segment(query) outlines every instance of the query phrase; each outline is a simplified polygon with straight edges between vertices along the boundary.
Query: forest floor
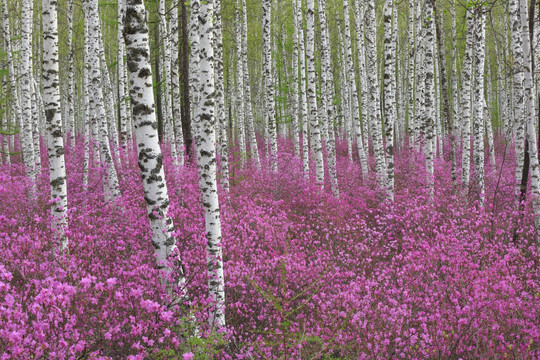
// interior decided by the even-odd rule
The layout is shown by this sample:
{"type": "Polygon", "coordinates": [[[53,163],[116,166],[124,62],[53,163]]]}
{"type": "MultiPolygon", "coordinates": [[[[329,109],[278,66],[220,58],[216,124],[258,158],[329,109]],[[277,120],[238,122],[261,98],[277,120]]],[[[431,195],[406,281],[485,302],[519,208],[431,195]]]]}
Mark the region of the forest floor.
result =
{"type": "Polygon", "coordinates": [[[166,148],[164,162],[179,253],[185,267],[192,316],[169,305],[172,299],[161,285],[154,260],[140,177],[134,151],[118,167],[122,196],[108,203],[103,200],[100,168],[91,168],[88,192],[82,188],[83,155],[81,146],[66,154],[68,180],[69,252],[55,261],[51,254],[54,238],[50,228],[48,173],[42,170],[34,197],[29,201],[30,184],[19,161],[0,168],[0,359],[195,359],[218,358],[241,359],[540,359],[540,253],[537,247],[530,200],[518,208],[515,202],[513,145],[496,143],[496,166],[486,165],[486,202],[481,207],[475,187],[466,190],[451,180],[449,156],[435,158],[435,197],[429,195],[423,156],[406,148],[397,150],[395,204],[387,203],[372,174],[364,182],[358,163],[349,164],[344,143],[338,144],[339,200],[333,197],[328,185],[324,192],[303,175],[301,161],[292,156],[291,143],[280,140],[279,173],[239,166],[238,153],[231,156],[231,193],[220,190],[228,331],[220,333],[207,328],[211,302],[208,298],[203,214],[195,166],[175,168],[166,148]],[[202,336],[187,336],[195,320],[202,336]]]}

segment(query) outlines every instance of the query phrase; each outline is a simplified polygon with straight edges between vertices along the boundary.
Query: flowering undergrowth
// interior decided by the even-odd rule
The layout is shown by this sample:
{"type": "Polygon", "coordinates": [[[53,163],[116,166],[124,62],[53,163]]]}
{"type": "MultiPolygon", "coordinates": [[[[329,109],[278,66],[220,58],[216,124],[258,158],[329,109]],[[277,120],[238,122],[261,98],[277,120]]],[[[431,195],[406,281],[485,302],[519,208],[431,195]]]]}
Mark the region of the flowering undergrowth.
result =
{"type": "Polygon", "coordinates": [[[535,234],[530,203],[517,207],[514,200],[513,153],[504,154],[505,145],[497,146],[497,167],[486,166],[486,205],[480,206],[474,184],[468,192],[451,182],[450,160],[436,159],[434,199],[430,199],[422,156],[405,148],[397,152],[395,204],[387,204],[372,175],[363,181],[359,165],[348,163],[345,144],[338,145],[338,173],[341,195],[338,199],[304,178],[300,161],[291,155],[291,143],[280,142],[279,173],[238,166],[238,155],[231,157],[231,193],[220,192],[226,284],[228,332],[220,337],[205,327],[211,301],[207,297],[203,212],[198,191],[196,167],[174,168],[167,152],[164,161],[178,246],[185,268],[192,312],[204,338],[194,341],[181,335],[193,317],[171,306],[171,298],[161,285],[155,265],[135,153],[118,165],[122,195],[115,202],[104,203],[100,180],[101,168],[91,168],[88,192],[82,188],[82,148],[67,154],[69,217],[69,253],[56,260],[52,257],[53,238],[50,227],[47,170],[42,171],[33,200],[28,200],[30,186],[20,162],[0,167],[0,359],[162,359],[185,358],[274,359],[379,359],[540,358],[540,254],[534,243],[535,234]]]}

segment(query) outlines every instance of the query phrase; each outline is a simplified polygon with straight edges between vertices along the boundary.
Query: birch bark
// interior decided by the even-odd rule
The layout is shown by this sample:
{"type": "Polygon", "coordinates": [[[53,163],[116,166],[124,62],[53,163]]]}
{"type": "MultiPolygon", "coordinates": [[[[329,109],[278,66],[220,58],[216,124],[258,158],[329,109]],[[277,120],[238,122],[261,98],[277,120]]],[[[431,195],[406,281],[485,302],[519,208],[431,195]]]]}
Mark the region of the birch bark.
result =
{"type": "Polygon", "coordinates": [[[247,14],[247,7],[246,0],[242,0],[242,37],[242,57],[241,55],[243,71],[244,97],[244,101],[245,103],[244,108],[246,116],[245,117],[247,128],[247,132],[249,140],[251,159],[255,164],[257,168],[260,168],[260,161],[253,116],[251,89],[251,82],[248,64],[248,42],[247,40],[248,36],[247,27],[248,23],[247,14]]]}
{"type": "Polygon", "coordinates": [[[369,110],[372,127],[373,142],[377,179],[380,187],[384,187],[387,183],[386,177],[386,171],[385,156],[383,147],[382,130],[380,104],[380,95],[378,75],[376,60],[377,59],[376,38],[376,26],[375,5],[374,0],[369,0],[367,4],[366,17],[366,39],[367,45],[366,49],[367,71],[367,78],[369,86],[369,110]]]}
{"type": "MultiPolygon", "coordinates": [[[[195,119],[199,124],[196,138],[199,185],[202,195],[202,199],[205,210],[205,222],[207,242],[207,264],[209,292],[214,302],[214,306],[210,320],[210,326],[225,327],[225,303],[224,280],[221,241],[221,225],[216,176],[215,137],[215,122],[214,109],[215,105],[213,27],[214,7],[215,0],[207,0],[200,4],[198,27],[200,36],[199,49],[200,58],[199,65],[199,72],[201,86],[199,108],[199,116],[195,119]]],[[[200,0],[193,0],[194,5],[200,0]]]]}
{"type": "MultiPolygon", "coordinates": [[[[172,236],[173,224],[172,220],[168,215],[169,199],[163,167],[163,158],[159,144],[152,83],[152,78],[146,9],[143,2],[139,0],[126,0],[126,16],[124,32],[126,47],[127,66],[129,73],[130,93],[132,101],[132,109],[138,156],[138,162],[141,174],[147,213],[152,234],[152,243],[154,247],[158,267],[161,271],[162,282],[171,284],[170,278],[173,268],[168,262],[172,256],[176,257],[177,265],[181,265],[181,259],[178,254],[172,255],[176,249],[176,239],[172,236]]],[[[174,280],[178,286],[184,283],[185,279],[182,267],[178,266],[180,273],[179,278],[174,280]]]]}
{"type": "Polygon", "coordinates": [[[67,217],[67,182],[64,155],[63,135],[61,125],[59,80],[58,73],[59,69],[58,62],[58,41],[57,0],[43,0],[42,6],[43,24],[43,91],[48,137],[48,153],[50,178],[52,227],[56,237],[56,243],[54,247],[54,253],[61,253],[67,249],[68,241],[65,232],[68,226],[67,217]]]}

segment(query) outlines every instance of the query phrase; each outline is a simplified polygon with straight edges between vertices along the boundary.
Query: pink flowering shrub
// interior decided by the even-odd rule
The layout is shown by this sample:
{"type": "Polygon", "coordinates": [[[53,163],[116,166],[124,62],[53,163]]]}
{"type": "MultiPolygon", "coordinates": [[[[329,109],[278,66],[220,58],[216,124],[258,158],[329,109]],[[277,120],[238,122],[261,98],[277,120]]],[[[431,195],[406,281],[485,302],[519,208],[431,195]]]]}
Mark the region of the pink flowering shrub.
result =
{"type": "Polygon", "coordinates": [[[34,200],[27,199],[30,185],[19,162],[0,169],[0,359],[198,359],[211,357],[232,359],[303,358],[383,359],[540,358],[540,268],[530,201],[517,208],[514,198],[514,153],[497,144],[497,167],[486,166],[486,205],[480,206],[473,179],[470,192],[451,182],[449,158],[435,160],[435,197],[430,200],[423,156],[404,148],[396,153],[396,203],[388,204],[372,173],[363,181],[359,164],[347,162],[346,143],[338,144],[338,175],[341,193],[339,199],[332,197],[328,182],[323,193],[312,179],[305,181],[301,161],[292,156],[292,143],[281,141],[278,173],[271,173],[265,163],[261,172],[250,165],[240,169],[236,152],[231,154],[231,193],[220,190],[226,286],[228,332],[218,335],[207,326],[212,302],[208,299],[203,215],[195,167],[174,168],[166,148],[164,160],[176,237],[187,276],[186,291],[191,301],[190,309],[201,332],[201,339],[189,339],[185,330],[193,321],[186,308],[171,306],[172,298],[161,285],[155,264],[135,153],[130,154],[118,165],[122,195],[114,202],[104,203],[99,168],[91,169],[88,192],[82,188],[82,148],[67,154],[70,253],[56,260],[52,257],[53,236],[50,228],[47,171],[42,170],[34,200]]]}

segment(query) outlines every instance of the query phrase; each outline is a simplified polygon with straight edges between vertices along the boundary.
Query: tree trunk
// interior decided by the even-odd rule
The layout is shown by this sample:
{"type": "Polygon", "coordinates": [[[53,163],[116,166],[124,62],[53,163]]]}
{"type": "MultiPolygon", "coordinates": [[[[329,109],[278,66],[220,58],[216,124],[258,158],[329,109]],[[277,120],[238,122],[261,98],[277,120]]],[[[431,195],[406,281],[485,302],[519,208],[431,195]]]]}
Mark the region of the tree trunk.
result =
{"type": "Polygon", "coordinates": [[[387,184],[386,177],[386,170],[385,155],[383,147],[381,113],[380,104],[381,104],[378,74],[376,61],[377,57],[376,40],[376,26],[375,5],[374,0],[369,0],[367,5],[366,16],[366,40],[367,44],[366,51],[367,69],[369,89],[369,110],[372,127],[373,144],[375,159],[376,171],[378,183],[381,188],[387,184]]]}
{"type": "Polygon", "coordinates": [[[68,242],[65,232],[68,226],[67,209],[67,184],[64,154],[63,134],[61,124],[59,80],[58,73],[59,69],[58,60],[58,43],[57,2],[53,0],[43,0],[43,52],[43,78],[44,94],[43,92],[47,129],[49,138],[48,143],[48,153],[52,207],[51,205],[52,223],[52,229],[55,234],[57,242],[54,247],[54,253],[61,253],[67,248],[68,242]]]}
{"type": "Polygon", "coordinates": [[[272,73],[272,62],[271,39],[271,0],[262,0],[262,13],[263,61],[263,75],[265,91],[266,107],[265,115],[268,131],[268,135],[270,139],[270,166],[273,172],[278,172],[277,151],[277,142],[276,119],[275,112],[274,89],[272,73]]]}
{"type": "Polygon", "coordinates": [[[397,121],[397,114],[395,92],[396,83],[395,82],[395,74],[396,70],[395,66],[396,50],[394,37],[398,35],[393,33],[393,21],[397,21],[397,18],[393,18],[394,0],[386,0],[384,10],[383,20],[384,24],[384,117],[386,141],[386,163],[387,167],[386,188],[388,197],[392,202],[394,199],[394,128],[397,121]]]}
{"type": "MultiPolygon", "coordinates": [[[[196,142],[199,179],[199,185],[202,195],[202,200],[205,211],[205,222],[207,242],[207,264],[209,293],[214,302],[214,306],[210,319],[210,326],[225,327],[225,303],[224,280],[221,240],[221,225],[216,176],[215,137],[215,114],[214,62],[213,33],[214,1],[208,0],[201,4],[199,0],[195,0],[191,3],[193,8],[200,6],[197,27],[200,35],[199,46],[200,61],[198,71],[200,78],[201,88],[196,121],[196,142]]],[[[217,7],[221,2],[217,1],[217,7]]]]}
{"type": "Polygon", "coordinates": [[[170,277],[174,269],[168,262],[170,257],[175,256],[180,273],[179,278],[174,280],[176,286],[185,283],[185,277],[181,265],[181,260],[178,254],[174,254],[176,247],[176,239],[172,236],[173,226],[173,221],[168,215],[169,199],[163,167],[163,158],[159,144],[152,83],[152,75],[148,34],[147,15],[143,2],[139,0],[126,0],[126,17],[124,33],[129,74],[130,92],[138,156],[138,162],[141,174],[147,213],[152,233],[152,239],[158,267],[161,271],[162,283],[171,285],[170,277]]]}
{"type": "Polygon", "coordinates": [[[189,70],[190,59],[189,52],[189,38],[186,2],[182,1],[180,3],[182,10],[181,16],[182,36],[182,42],[181,46],[182,52],[181,70],[182,82],[182,102],[183,106],[181,107],[182,115],[182,130],[184,137],[185,151],[188,161],[191,159],[191,155],[193,140],[191,126],[191,109],[189,70]]]}
{"type": "Polygon", "coordinates": [[[244,99],[245,104],[244,109],[246,114],[245,119],[247,123],[247,132],[249,140],[251,158],[255,163],[256,167],[260,169],[260,161],[254,123],[252,106],[251,85],[248,63],[248,52],[247,43],[248,45],[247,36],[247,9],[246,0],[242,0],[242,18],[243,16],[242,25],[242,57],[241,55],[243,69],[244,99]]]}

